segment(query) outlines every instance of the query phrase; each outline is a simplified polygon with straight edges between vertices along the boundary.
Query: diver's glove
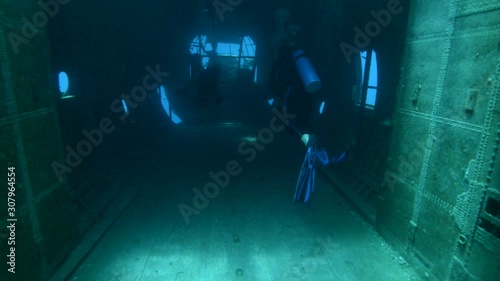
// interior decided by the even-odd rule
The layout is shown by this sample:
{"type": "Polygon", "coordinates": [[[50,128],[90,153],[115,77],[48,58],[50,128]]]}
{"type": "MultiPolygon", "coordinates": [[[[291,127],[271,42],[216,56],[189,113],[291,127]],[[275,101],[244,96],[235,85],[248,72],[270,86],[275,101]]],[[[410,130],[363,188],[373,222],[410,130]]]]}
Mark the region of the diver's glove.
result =
{"type": "Polygon", "coordinates": [[[301,140],[304,144],[305,146],[309,148],[309,147],[313,147],[317,146],[317,137],[315,135],[303,134],[301,138],[301,140]]]}
{"type": "Polygon", "coordinates": [[[312,152],[316,155],[315,160],[318,160],[323,166],[327,166],[331,164],[334,164],[339,163],[345,160],[346,158],[347,152],[344,152],[340,154],[330,158],[328,154],[324,148],[320,145],[318,139],[315,135],[303,134],[301,138],[301,141],[305,144],[308,149],[311,148],[312,152]]]}
{"type": "Polygon", "coordinates": [[[301,138],[301,141],[305,144],[303,145],[308,146],[308,144],[310,136],[309,134],[303,134],[301,138]]]}

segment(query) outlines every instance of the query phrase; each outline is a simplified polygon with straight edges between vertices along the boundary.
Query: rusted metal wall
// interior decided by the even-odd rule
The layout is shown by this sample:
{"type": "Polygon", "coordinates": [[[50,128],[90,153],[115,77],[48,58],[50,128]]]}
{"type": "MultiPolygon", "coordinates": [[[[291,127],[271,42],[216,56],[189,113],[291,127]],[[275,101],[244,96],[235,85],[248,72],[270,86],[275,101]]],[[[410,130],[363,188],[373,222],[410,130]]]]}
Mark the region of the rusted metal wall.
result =
{"type": "Polygon", "coordinates": [[[498,280],[500,276],[500,262],[498,258],[500,251],[500,223],[498,210],[499,188],[497,156],[499,136],[500,54],[500,2],[491,0],[476,1],[468,0],[437,1],[423,0],[411,2],[409,24],[398,95],[391,146],[387,162],[384,198],[377,219],[380,231],[385,237],[399,245],[413,265],[421,265],[422,274],[435,277],[439,280],[498,280]],[[488,212],[483,212],[484,206],[489,204],[488,212]]]}
{"type": "MultiPolygon", "coordinates": [[[[16,180],[15,201],[15,242],[15,255],[15,274],[7,272],[5,265],[0,274],[0,280],[45,280],[76,243],[76,234],[71,203],[65,182],[58,180],[51,166],[52,161],[61,161],[63,156],[57,114],[54,101],[55,94],[49,66],[49,45],[46,32],[46,25],[50,17],[35,1],[9,1],[1,0],[0,5],[0,129],[1,133],[0,146],[1,180],[6,182],[7,167],[15,167],[16,180]]],[[[7,217],[12,218],[7,212],[7,188],[0,196],[4,205],[0,210],[2,225],[7,223],[7,217]]],[[[7,238],[6,229],[3,225],[0,235],[1,249],[7,248],[7,238]]],[[[6,258],[2,249],[3,262],[6,258]]]]}

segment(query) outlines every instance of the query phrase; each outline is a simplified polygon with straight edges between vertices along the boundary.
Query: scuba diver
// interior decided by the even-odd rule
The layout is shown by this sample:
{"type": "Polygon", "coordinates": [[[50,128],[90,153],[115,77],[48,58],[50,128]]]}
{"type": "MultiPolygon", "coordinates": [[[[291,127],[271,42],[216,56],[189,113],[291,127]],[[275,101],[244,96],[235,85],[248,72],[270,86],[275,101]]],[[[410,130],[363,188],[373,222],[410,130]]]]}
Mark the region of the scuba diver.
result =
{"type": "Polygon", "coordinates": [[[209,58],[209,63],[205,69],[202,65],[202,56],[193,56],[191,60],[197,60],[196,75],[196,101],[199,105],[206,106],[213,102],[219,107],[223,100],[223,96],[218,93],[218,87],[220,83],[221,69],[221,65],[218,61],[217,52],[217,43],[213,41],[212,45],[213,49],[209,51],[202,46],[201,47],[203,51],[208,54],[209,58]]]}
{"type": "Polygon", "coordinates": [[[313,95],[307,93],[303,83],[301,83],[301,79],[294,62],[293,55],[297,48],[293,46],[283,46],[279,49],[277,57],[272,67],[271,74],[269,81],[269,87],[274,96],[275,104],[284,114],[289,113],[295,114],[299,117],[294,120],[291,120],[292,124],[288,128],[290,132],[300,138],[302,135],[300,128],[304,128],[308,126],[312,113],[313,99],[313,95]]]}
{"type": "Polygon", "coordinates": [[[211,65],[210,65],[205,69],[201,70],[198,76],[196,84],[196,99],[197,103],[203,106],[208,106],[211,102],[215,102],[218,107],[223,102],[223,98],[218,92],[218,87],[220,80],[220,76],[221,68],[220,64],[216,63],[211,65]]]}
{"type": "Polygon", "coordinates": [[[289,113],[298,116],[287,124],[290,133],[295,136],[301,139],[307,148],[306,155],[301,168],[294,196],[294,202],[302,201],[306,204],[310,202],[311,195],[314,190],[315,180],[315,170],[318,165],[326,166],[343,161],[346,157],[346,152],[330,157],[324,145],[316,135],[306,133],[306,129],[309,125],[313,110],[313,93],[317,92],[321,87],[321,83],[311,62],[308,58],[303,50],[296,47],[294,38],[287,38],[280,48],[273,64],[268,86],[272,93],[276,102],[275,105],[286,117],[289,113]]]}

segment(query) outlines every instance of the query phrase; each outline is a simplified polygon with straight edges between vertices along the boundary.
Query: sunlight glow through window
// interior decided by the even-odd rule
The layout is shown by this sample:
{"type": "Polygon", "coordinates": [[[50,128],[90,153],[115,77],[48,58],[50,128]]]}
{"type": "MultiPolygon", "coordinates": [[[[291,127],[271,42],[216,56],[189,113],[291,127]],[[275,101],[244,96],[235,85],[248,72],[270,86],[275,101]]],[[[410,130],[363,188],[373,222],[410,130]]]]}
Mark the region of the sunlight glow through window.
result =
{"type": "Polygon", "coordinates": [[[66,72],[60,72],[59,75],[59,89],[60,93],[65,94],[66,94],[69,88],[69,78],[66,72]]]}
{"type": "Polygon", "coordinates": [[[170,105],[164,86],[161,86],[160,88],[160,92],[161,102],[164,109],[167,114],[174,123],[177,124],[181,123],[182,121],[171,109],[170,105]]]}
{"type": "MultiPolygon", "coordinates": [[[[366,97],[365,104],[371,108],[375,107],[378,90],[378,65],[376,52],[372,50],[372,54],[370,68],[368,73],[369,77],[367,93],[366,97]]],[[[367,54],[367,50],[360,53],[361,59],[361,83],[363,83],[364,79],[367,54]]]]}

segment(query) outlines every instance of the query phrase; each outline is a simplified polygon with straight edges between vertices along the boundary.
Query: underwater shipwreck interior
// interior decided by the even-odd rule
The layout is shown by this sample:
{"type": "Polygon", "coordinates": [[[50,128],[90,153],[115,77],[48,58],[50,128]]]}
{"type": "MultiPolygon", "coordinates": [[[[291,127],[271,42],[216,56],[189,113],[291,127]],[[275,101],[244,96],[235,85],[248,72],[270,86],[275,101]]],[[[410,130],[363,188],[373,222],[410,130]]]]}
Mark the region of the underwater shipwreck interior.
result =
{"type": "Polygon", "coordinates": [[[447,280],[453,281],[500,280],[500,167],[498,161],[500,142],[500,2],[496,0],[191,0],[97,1],[63,0],[19,1],[0,0],[0,157],[2,186],[0,213],[1,280],[70,281],[215,281],[250,280],[254,281],[447,280]]]}

